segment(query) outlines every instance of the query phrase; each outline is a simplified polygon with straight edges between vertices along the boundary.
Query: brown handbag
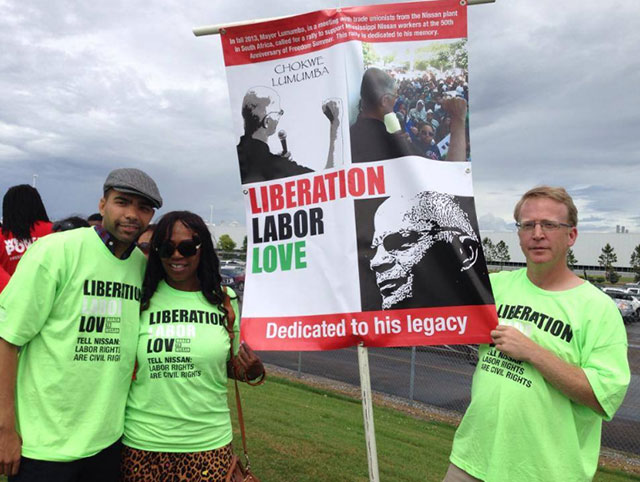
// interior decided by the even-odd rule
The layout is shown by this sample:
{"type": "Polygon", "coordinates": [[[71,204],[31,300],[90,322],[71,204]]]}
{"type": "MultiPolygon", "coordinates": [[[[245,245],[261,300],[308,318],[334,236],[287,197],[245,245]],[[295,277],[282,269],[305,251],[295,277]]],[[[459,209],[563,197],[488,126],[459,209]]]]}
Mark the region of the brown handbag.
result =
{"type": "MultiPolygon", "coordinates": [[[[225,296],[224,305],[227,310],[228,316],[228,326],[227,330],[230,337],[230,353],[234,374],[235,395],[239,426],[241,432],[244,457],[245,461],[244,465],[237,455],[233,454],[230,467],[224,482],[260,482],[260,479],[255,476],[252,472],[247,450],[247,447],[243,415],[237,378],[237,365],[233,351],[233,344],[234,336],[233,327],[235,320],[235,313],[231,305],[229,296],[225,292],[225,296]]],[[[264,380],[264,373],[260,380],[256,383],[251,383],[254,385],[261,384],[264,380]]]]}

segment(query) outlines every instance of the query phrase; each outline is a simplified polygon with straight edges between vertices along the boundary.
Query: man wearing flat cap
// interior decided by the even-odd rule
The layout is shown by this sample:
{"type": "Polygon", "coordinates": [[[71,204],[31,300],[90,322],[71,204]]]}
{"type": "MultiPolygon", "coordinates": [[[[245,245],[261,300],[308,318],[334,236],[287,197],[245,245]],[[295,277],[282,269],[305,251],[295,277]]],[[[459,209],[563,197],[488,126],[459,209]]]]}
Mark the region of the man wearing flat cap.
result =
{"type": "Polygon", "coordinates": [[[22,258],[13,277],[0,296],[0,474],[10,475],[9,481],[116,481],[118,476],[124,409],[134,364],[138,333],[139,303],[146,258],[135,246],[135,240],[145,229],[162,200],[155,182],[145,173],[135,168],[113,170],[107,177],[98,207],[103,219],[102,225],[57,233],[34,243],[22,258]]]}

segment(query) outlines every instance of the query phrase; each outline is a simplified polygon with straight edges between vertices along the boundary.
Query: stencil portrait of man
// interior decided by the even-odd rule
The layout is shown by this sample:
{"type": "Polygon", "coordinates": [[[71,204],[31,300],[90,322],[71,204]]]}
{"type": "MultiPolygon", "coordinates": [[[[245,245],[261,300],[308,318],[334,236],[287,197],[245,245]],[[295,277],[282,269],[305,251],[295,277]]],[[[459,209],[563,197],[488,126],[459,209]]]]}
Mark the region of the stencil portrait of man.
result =
{"type": "MultiPolygon", "coordinates": [[[[369,269],[375,276],[375,282],[381,299],[379,309],[390,309],[489,304],[493,302],[479,236],[471,223],[469,214],[463,210],[455,196],[432,191],[423,191],[414,195],[389,197],[377,208],[374,218],[374,229],[370,247],[369,269]]],[[[377,309],[371,305],[362,309],[377,309]]]]}

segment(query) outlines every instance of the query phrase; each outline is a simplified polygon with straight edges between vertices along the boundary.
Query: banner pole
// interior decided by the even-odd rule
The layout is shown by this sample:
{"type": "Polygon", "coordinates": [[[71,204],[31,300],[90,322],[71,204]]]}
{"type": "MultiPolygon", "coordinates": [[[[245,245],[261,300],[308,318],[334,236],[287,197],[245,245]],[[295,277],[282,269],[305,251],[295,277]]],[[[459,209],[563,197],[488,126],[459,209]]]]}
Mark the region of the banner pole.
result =
{"type": "Polygon", "coordinates": [[[414,393],[415,371],[416,349],[415,345],[411,347],[410,370],[410,383],[409,394],[410,406],[414,405],[414,393]]]}
{"type": "Polygon", "coordinates": [[[361,386],[364,426],[370,482],[380,482],[379,474],[373,414],[373,407],[368,356],[368,348],[360,343],[357,348],[361,386]]]}
{"type": "MultiPolygon", "coordinates": [[[[196,27],[191,30],[196,37],[210,35],[218,35],[222,29],[230,27],[249,25],[255,23],[272,21],[290,17],[296,15],[286,15],[288,16],[273,17],[269,18],[257,19],[219,24],[206,26],[196,27]]],[[[467,0],[468,6],[486,4],[491,3],[495,3],[496,0],[467,0]]]]}

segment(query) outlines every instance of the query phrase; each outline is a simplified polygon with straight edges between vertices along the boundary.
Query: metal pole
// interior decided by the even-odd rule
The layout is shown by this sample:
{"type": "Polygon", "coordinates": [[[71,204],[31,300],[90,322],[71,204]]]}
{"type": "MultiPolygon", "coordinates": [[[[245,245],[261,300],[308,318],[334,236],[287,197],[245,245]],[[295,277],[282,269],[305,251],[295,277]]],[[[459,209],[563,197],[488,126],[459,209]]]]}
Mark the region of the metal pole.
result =
{"type": "Polygon", "coordinates": [[[410,380],[409,395],[410,405],[413,405],[414,397],[414,393],[415,371],[416,347],[411,347],[410,371],[410,380]]]}
{"type": "MultiPolygon", "coordinates": [[[[220,34],[220,30],[225,28],[239,26],[282,19],[291,17],[295,15],[284,16],[249,20],[204,26],[193,28],[193,32],[196,37],[208,35],[215,35],[220,34]]],[[[495,3],[496,0],[468,0],[467,2],[469,6],[491,3],[495,3]]]]}
{"type": "Polygon", "coordinates": [[[366,443],[369,473],[369,478],[370,482],[380,482],[379,474],[373,414],[373,407],[368,356],[368,348],[361,343],[357,349],[361,386],[365,439],[366,443]]]}
{"type": "Polygon", "coordinates": [[[267,18],[250,20],[234,22],[229,23],[212,25],[208,26],[196,27],[192,30],[195,36],[214,35],[219,34],[221,29],[238,26],[249,25],[255,23],[273,21],[294,16],[295,15],[289,15],[285,16],[273,17],[267,18]]]}

